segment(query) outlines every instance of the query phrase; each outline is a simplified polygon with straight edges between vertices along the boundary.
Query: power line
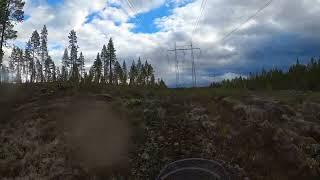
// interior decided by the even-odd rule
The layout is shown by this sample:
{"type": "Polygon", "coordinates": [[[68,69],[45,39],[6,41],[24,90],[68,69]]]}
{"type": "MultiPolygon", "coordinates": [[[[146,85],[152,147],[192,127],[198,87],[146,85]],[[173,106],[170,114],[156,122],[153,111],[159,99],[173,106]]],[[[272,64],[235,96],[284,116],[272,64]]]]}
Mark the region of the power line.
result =
{"type": "MultiPolygon", "coordinates": [[[[134,5],[130,0],[126,0],[127,3],[134,14],[137,15],[138,14],[138,10],[136,9],[134,5]]],[[[139,22],[142,26],[142,20],[138,17],[136,15],[136,18],[139,22]]]]}
{"type": "Polygon", "coordinates": [[[260,13],[268,7],[270,6],[273,1],[274,0],[269,0],[271,1],[268,1],[265,5],[260,8],[252,15],[248,18],[242,23],[237,27],[224,36],[220,41],[224,41],[231,36],[231,35],[239,30],[240,30],[241,27],[248,22],[257,16],[258,16],[259,12],[260,13]]]}
{"type": "Polygon", "coordinates": [[[201,19],[204,14],[205,10],[204,12],[205,8],[206,5],[207,1],[207,0],[202,0],[202,2],[200,8],[200,14],[196,20],[195,25],[192,32],[192,37],[193,35],[199,26],[200,24],[201,19]]]}

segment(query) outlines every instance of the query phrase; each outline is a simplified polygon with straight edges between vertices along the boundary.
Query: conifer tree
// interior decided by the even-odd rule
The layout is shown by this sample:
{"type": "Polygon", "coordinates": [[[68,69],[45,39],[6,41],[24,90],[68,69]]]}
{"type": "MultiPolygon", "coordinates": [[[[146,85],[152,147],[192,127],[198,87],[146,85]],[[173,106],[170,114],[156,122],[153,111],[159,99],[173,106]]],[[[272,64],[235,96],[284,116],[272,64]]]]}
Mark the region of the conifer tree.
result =
{"type": "Polygon", "coordinates": [[[112,67],[116,61],[116,50],[115,50],[112,38],[110,38],[110,39],[107,46],[107,54],[109,65],[109,84],[110,82],[112,85],[113,78],[114,80],[113,75],[113,69],[112,67]]]}
{"type": "Polygon", "coordinates": [[[136,83],[137,70],[136,65],[134,59],[130,68],[129,77],[129,81],[130,79],[129,85],[135,85],[136,83]]]}
{"type": "Polygon", "coordinates": [[[34,74],[32,74],[34,67],[34,63],[32,55],[32,46],[30,40],[29,40],[26,45],[24,52],[24,60],[26,67],[26,81],[30,81],[32,83],[34,79],[34,74]],[[30,73],[30,77],[29,79],[29,75],[30,73]]]}
{"type": "Polygon", "coordinates": [[[71,63],[70,62],[70,61],[67,48],[66,48],[63,55],[62,59],[62,63],[61,76],[62,81],[67,81],[68,79],[68,68],[69,68],[71,63]]]}
{"type": "Polygon", "coordinates": [[[136,81],[137,85],[142,85],[143,83],[143,78],[144,80],[143,73],[143,68],[144,68],[141,61],[140,57],[139,57],[136,67],[136,79],[137,79],[136,81]]]}
{"type": "Polygon", "coordinates": [[[108,51],[106,46],[104,45],[101,52],[101,60],[103,64],[103,75],[105,80],[109,79],[109,64],[110,66],[108,51]]]}
{"type": "Polygon", "coordinates": [[[45,24],[41,32],[40,41],[40,52],[41,64],[44,66],[45,61],[47,60],[49,55],[48,54],[48,32],[45,24]]]}
{"type": "Polygon", "coordinates": [[[55,66],[53,61],[49,55],[48,58],[45,60],[44,67],[45,65],[44,70],[44,77],[46,82],[49,82],[53,80],[53,73],[55,73],[55,66]]]}
{"type": "Polygon", "coordinates": [[[14,25],[19,22],[22,22],[24,18],[24,13],[23,8],[25,3],[21,0],[1,0],[0,3],[0,67],[1,69],[4,54],[3,47],[5,44],[7,40],[14,39],[17,37],[17,31],[13,30],[14,25]]]}
{"type": "Polygon", "coordinates": [[[162,88],[167,88],[166,84],[165,83],[162,78],[159,83],[159,87],[162,88]]]}
{"type": "Polygon", "coordinates": [[[150,84],[153,88],[155,85],[155,78],[154,74],[152,74],[150,80],[150,84]]]}
{"type": "Polygon", "coordinates": [[[16,75],[14,79],[15,79],[15,82],[20,83],[22,82],[21,70],[24,58],[23,60],[23,52],[20,48],[16,47],[14,47],[11,54],[10,58],[10,62],[12,71],[13,73],[15,70],[16,75]]]}
{"type": "Polygon", "coordinates": [[[78,63],[80,74],[81,79],[84,75],[85,71],[85,59],[82,52],[80,52],[79,59],[78,58],[78,63]]]}
{"type": "Polygon", "coordinates": [[[121,78],[123,75],[122,69],[120,63],[117,61],[116,60],[114,67],[114,82],[117,86],[119,83],[120,80],[121,82],[121,78]]]}
{"type": "Polygon", "coordinates": [[[36,61],[36,66],[35,64],[36,70],[36,82],[43,82],[44,78],[43,72],[42,69],[43,69],[41,64],[38,58],[36,61]]]}
{"type": "Polygon", "coordinates": [[[127,83],[128,75],[127,68],[125,60],[123,61],[122,70],[121,83],[122,85],[126,85],[127,83]]]}
{"type": "Polygon", "coordinates": [[[28,65],[33,69],[30,69],[31,76],[32,76],[31,78],[33,83],[35,81],[40,82],[42,78],[41,78],[43,73],[41,72],[40,74],[38,67],[39,69],[39,65],[37,63],[39,59],[40,47],[40,37],[37,31],[34,31],[31,36],[30,41],[30,46],[32,53],[32,62],[28,65]]]}
{"type": "Polygon", "coordinates": [[[78,60],[77,55],[78,57],[78,52],[77,37],[76,33],[73,29],[68,36],[69,40],[70,57],[71,67],[71,78],[70,76],[71,81],[75,82],[79,82],[79,72],[77,60],[78,60]]]}
{"type": "Polygon", "coordinates": [[[100,54],[98,53],[93,65],[92,70],[91,68],[92,72],[91,72],[93,75],[95,84],[96,83],[100,83],[102,72],[102,62],[100,58],[100,54]]]}
{"type": "Polygon", "coordinates": [[[40,40],[40,36],[38,32],[36,31],[35,30],[32,34],[30,41],[31,42],[33,53],[32,51],[33,55],[33,58],[39,58],[37,57],[40,53],[40,49],[41,51],[40,44],[41,46],[40,40]]]}

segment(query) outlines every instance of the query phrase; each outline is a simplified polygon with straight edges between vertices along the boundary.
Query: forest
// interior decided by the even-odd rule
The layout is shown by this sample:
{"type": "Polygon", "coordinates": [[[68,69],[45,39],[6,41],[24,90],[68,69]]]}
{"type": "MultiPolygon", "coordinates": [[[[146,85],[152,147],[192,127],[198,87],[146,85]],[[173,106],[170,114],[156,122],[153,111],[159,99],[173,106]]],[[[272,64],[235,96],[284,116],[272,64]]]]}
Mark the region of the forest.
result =
{"type": "Polygon", "coordinates": [[[77,36],[74,30],[71,31],[68,37],[69,43],[68,48],[65,49],[61,62],[61,68],[57,67],[49,55],[48,48],[48,31],[45,25],[40,34],[36,31],[33,32],[24,49],[14,46],[10,58],[8,67],[2,65],[1,82],[8,83],[39,83],[58,82],[83,83],[88,83],[120,85],[159,87],[167,87],[162,79],[155,80],[154,70],[153,66],[146,61],[143,63],[139,57],[137,64],[134,60],[128,70],[127,67],[125,59],[122,64],[117,60],[115,46],[111,37],[108,44],[103,46],[101,52],[97,54],[96,58],[93,63],[88,72],[85,67],[85,58],[82,52],[78,52],[79,47],[77,43],[77,36]]]}
{"type": "Polygon", "coordinates": [[[211,87],[236,88],[241,88],[255,90],[290,90],[288,89],[297,90],[302,90],[307,91],[305,90],[320,91],[320,59],[316,60],[315,58],[311,58],[308,64],[301,64],[298,59],[295,64],[290,66],[288,71],[283,70],[275,68],[267,71],[263,69],[260,73],[251,73],[247,78],[243,77],[239,77],[231,80],[224,80],[221,82],[211,84],[211,87]]]}

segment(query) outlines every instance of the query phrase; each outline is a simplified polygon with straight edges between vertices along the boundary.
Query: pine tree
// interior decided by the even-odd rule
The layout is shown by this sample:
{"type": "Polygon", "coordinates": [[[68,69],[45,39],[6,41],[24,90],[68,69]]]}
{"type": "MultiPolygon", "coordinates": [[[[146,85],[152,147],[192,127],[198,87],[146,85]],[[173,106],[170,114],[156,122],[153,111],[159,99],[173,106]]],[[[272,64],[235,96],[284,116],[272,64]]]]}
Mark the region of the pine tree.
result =
{"type": "Polygon", "coordinates": [[[119,80],[120,82],[123,75],[122,69],[120,63],[117,61],[116,60],[114,67],[114,82],[117,86],[119,84],[119,80]]]}
{"type": "Polygon", "coordinates": [[[122,68],[122,72],[121,83],[122,85],[126,85],[127,83],[128,75],[127,68],[125,60],[123,62],[122,68]]]}
{"type": "Polygon", "coordinates": [[[137,79],[137,85],[142,85],[143,83],[144,76],[143,73],[143,66],[140,58],[139,56],[138,62],[136,66],[136,71],[137,75],[136,73],[137,79]]]}
{"type": "Polygon", "coordinates": [[[137,74],[137,69],[134,59],[133,61],[130,69],[129,76],[129,81],[130,79],[129,85],[136,85],[136,79],[138,72],[137,74]]]}
{"type": "Polygon", "coordinates": [[[155,78],[154,74],[152,74],[150,80],[150,84],[153,88],[155,85],[155,78]]]}
{"type": "Polygon", "coordinates": [[[33,52],[33,57],[36,58],[37,58],[37,57],[40,53],[41,48],[40,37],[39,33],[36,31],[35,30],[32,34],[30,41],[32,46],[33,52]]]}
{"type": "Polygon", "coordinates": [[[109,58],[108,51],[105,45],[104,45],[101,52],[101,60],[103,64],[103,75],[105,80],[109,79],[109,58]]]}
{"type": "Polygon", "coordinates": [[[91,68],[92,72],[91,73],[93,74],[94,82],[96,83],[100,83],[102,72],[102,62],[100,58],[100,55],[99,52],[94,62],[92,69],[91,68]]]}
{"type": "MultiPolygon", "coordinates": [[[[152,84],[152,79],[151,79],[153,75],[153,79],[154,77],[154,70],[151,64],[149,64],[146,60],[145,64],[145,68],[146,80],[146,84],[152,84]]],[[[155,81],[154,78],[153,81],[155,81]]],[[[153,83],[154,85],[154,82],[153,83]]]]}
{"type": "Polygon", "coordinates": [[[109,83],[113,84],[112,83],[113,78],[114,80],[113,75],[113,71],[112,66],[112,64],[113,66],[116,61],[116,53],[115,55],[116,49],[115,51],[114,45],[111,37],[110,39],[107,46],[107,54],[109,65],[109,83]]]}
{"type": "Polygon", "coordinates": [[[71,81],[75,82],[79,82],[79,71],[77,62],[78,58],[77,59],[78,53],[77,36],[75,31],[73,29],[68,36],[69,40],[70,57],[71,67],[71,78],[70,76],[71,81]]]}
{"type": "Polygon", "coordinates": [[[13,77],[13,80],[16,82],[20,82],[21,78],[20,72],[19,59],[20,58],[19,55],[19,48],[17,47],[13,47],[10,58],[10,68],[13,76],[14,72],[16,74],[14,79],[13,77]]]}
{"type": "Polygon", "coordinates": [[[67,48],[66,48],[63,55],[62,60],[62,64],[61,75],[62,81],[67,81],[68,79],[68,67],[69,69],[71,62],[70,64],[70,59],[69,57],[67,48]]]}
{"type": "Polygon", "coordinates": [[[56,67],[54,61],[51,60],[50,66],[51,74],[51,79],[49,79],[53,82],[55,82],[57,80],[56,67]]]}
{"type": "Polygon", "coordinates": [[[45,60],[44,65],[45,66],[44,69],[45,74],[44,75],[45,81],[48,82],[52,81],[53,77],[53,73],[55,70],[55,66],[53,61],[49,55],[48,58],[45,60]]]}
{"type": "Polygon", "coordinates": [[[85,59],[82,52],[80,52],[79,59],[78,60],[78,64],[80,72],[80,77],[82,78],[84,76],[85,70],[85,59]]]}
{"type": "Polygon", "coordinates": [[[167,88],[166,84],[165,83],[162,78],[159,83],[159,87],[162,88],[167,88]]]}
{"type": "Polygon", "coordinates": [[[34,79],[34,75],[32,74],[34,66],[34,64],[32,54],[32,46],[30,40],[29,40],[26,45],[24,53],[24,60],[26,67],[26,81],[27,81],[31,80],[29,81],[32,83],[34,79]],[[30,74],[30,80],[29,78],[29,72],[30,74]]]}
{"type": "Polygon", "coordinates": [[[8,66],[9,72],[9,79],[11,82],[14,81],[14,72],[16,68],[15,65],[14,58],[12,58],[13,57],[16,55],[13,55],[15,50],[14,48],[11,55],[11,59],[10,57],[9,62],[9,68],[8,66]]]}
{"type": "Polygon", "coordinates": [[[40,51],[40,37],[37,31],[34,31],[30,39],[30,46],[32,54],[32,62],[28,65],[32,68],[30,70],[32,82],[36,82],[34,81],[41,82],[38,80],[42,80],[38,78],[40,77],[41,79],[43,72],[42,74],[42,71],[41,74],[37,74],[39,73],[39,69],[37,69],[37,64],[36,62],[40,59],[38,58],[40,51]]]}
{"type": "Polygon", "coordinates": [[[36,66],[35,64],[36,69],[35,67],[36,71],[36,82],[43,82],[44,80],[43,70],[41,69],[43,69],[41,64],[38,58],[36,61],[36,66]]]}
{"type": "Polygon", "coordinates": [[[43,66],[46,60],[47,60],[49,55],[48,54],[48,32],[46,27],[45,24],[41,32],[40,43],[40,51],[41,59],[41,63],[43,66]]]}
{"type": "Polygon", "coordinates": [[[17,37],[17,31],[13,30],[14,25],[19,22],[23,21],[24,17],[24,13],[23,8],[25,3],[21,0],[1,0],[0,3],[0,31],[1,35],[0,42],[0,68],[2,65],[3,57],[4,53],[3,48],[7,40],[14,39],[17,37]]]}

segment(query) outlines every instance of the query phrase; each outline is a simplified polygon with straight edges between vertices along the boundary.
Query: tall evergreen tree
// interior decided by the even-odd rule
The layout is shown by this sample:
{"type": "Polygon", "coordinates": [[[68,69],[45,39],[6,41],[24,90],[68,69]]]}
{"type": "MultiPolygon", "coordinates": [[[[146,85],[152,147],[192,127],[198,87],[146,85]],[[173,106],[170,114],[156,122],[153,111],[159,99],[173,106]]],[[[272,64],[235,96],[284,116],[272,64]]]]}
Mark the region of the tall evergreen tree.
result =
{"type": "Polygon", "coordinates": [[[63,55],[62,60],[62,64],[61,75],[62,81],[67,81],[68,79],[68,67],[69,69],[71,62],[70,64],[70,59],[69,57],[67,48],[66,48],[63,55]]]}
{"type": "Polygon", "coordinates": [[[100,54],[98,53],[93,65],[92,70],[91,74],[92,72],[93,74],[94,82],[96,83],[100,83],[102,72],[102,62],[100,58],[100,54]]]}
{"type": "Polygon", "coordinates": [[[121,82],[121,78],[123,75],[122,69],[120,63],[117,61],[116,60],[114,67],[114,82],[117,86],[119,83],[120,80],[121,82]]]}
{"type": "Polygon", "coordinates": [[[127,83],[128,75],[127,68],[125,60],[123,61],[122,70],[122,74],[121,81],[122,85],[126,85],[127,83]]]}
{"type": "Polygon", "coordinates": [[[70,57],[71,67],[71,75],[70,79],[74,82],[78,82],[79,80],[79,71],[77,62],[78,58],[77,59],[78,53],[77,36],[75,31],[73,29],[68,36],[69,40],[70,57]]]}
{"type": "Polygon", "coordinates": [[[45,24],[41,32],[40,41],[40,50],[41,62],[43,66],[46,60],[47,60],[49,55],[48,50],[48,32],[46,26],[45,24]]]}
{"type": "Polygon", "coordinates": [[[101,52],[101,60],[103,64],[103,75],[105,80],[109,79],[109,66],[110,64],[108,56],[109,57],[108,51],[106,46],[104,45],[101,52]]]}
{"type": "Polygon", "coordinates": [[[36,66],[35,70],[36,68],[36,82],[42,82],[44,81],[43,68],[38,58],[36,61],[35,68],[36,66]]]}
{"type": "Polygon", "coordinates": [[[144,76],[143,72],[143,68],[144,68],[141,61],[140,57],[139,57],[136,67],[136,74],[137,72],[136,77],[137,80],[136,81],[137,85],[142,85],[143,83],[144,76]]]}
{"type": "Polygon", "coordinates": [[[137,70],[136,65],[134,59],[130,68],[129,77],[130,82],[128,83],[131,85],[136,85],[136,77],[138,73],[137,74],[137,70]]]}
{"type": "Polygon", "coordinates": [[[152,74],[150,80],[150,84],[153,88],[155,85],[155,78],[154,74],[152,74]]]}
{"type": "Polygon", "coordinates": [[[11,66],[15,66],[12,69],[15,71],[16,75],[14,79],[15,79],[15,82],[20,83],[22,82],[22,68],[24,60],[23,56],[23,52],[20,48],[16,47],[14,47],[12,51],[12,53],[10,57],[11,61],[11,66]]]}
{"type": "Polygon", "coordinates": [[[84,77],[85,69],[85,59],[82,52],[80,52],[79,59],[78,60],[78,64],[80,73],[80,77],[84,77]]]}
{"type": "Polygon", "coordinates": [[[14,25],[15,23],[23,21],[24,17],[24,13],[23,8],[25,3],[21,0],[1,0],[0,3],[0,36],[0,68],[2,65],[3,57],[4,53],[3,48],[7,40],[14,39],[17,37],[17,31],[13,30],[14,25]]]}
{"type": "Polygon", "coordinates": [[[32,74],[34,66],[34,63],[32,55],[32,46],[30,40],[29,40],[26,45],[24,53],[24,60],[27,67],[26,70],[26,81],[30,81],[32,83],[34,79],[34,75],[32,74]],[[29,79],[29,75],[30,73],[30,77],[29,79]]]}
{"type": "Polygon", "coordinates": [[[116,61],[116,50],[115,50],[112,38],[110,38],[110,39],[107,46],[107,54],[109,65],[109,83],[112,83],[113,78],[114,80],[113,75],[113,73],[112,64],[113,66],[116,61]]]}
{"type": "Polygon", "coordinates": [[[44,67],[45,65],[44,70],[44,77],[46,82],[49,82],[53,80],[53,75],[55,72],[55,66],[53,61],[49,55],[48,58],[45,60],[44,67]]]}

